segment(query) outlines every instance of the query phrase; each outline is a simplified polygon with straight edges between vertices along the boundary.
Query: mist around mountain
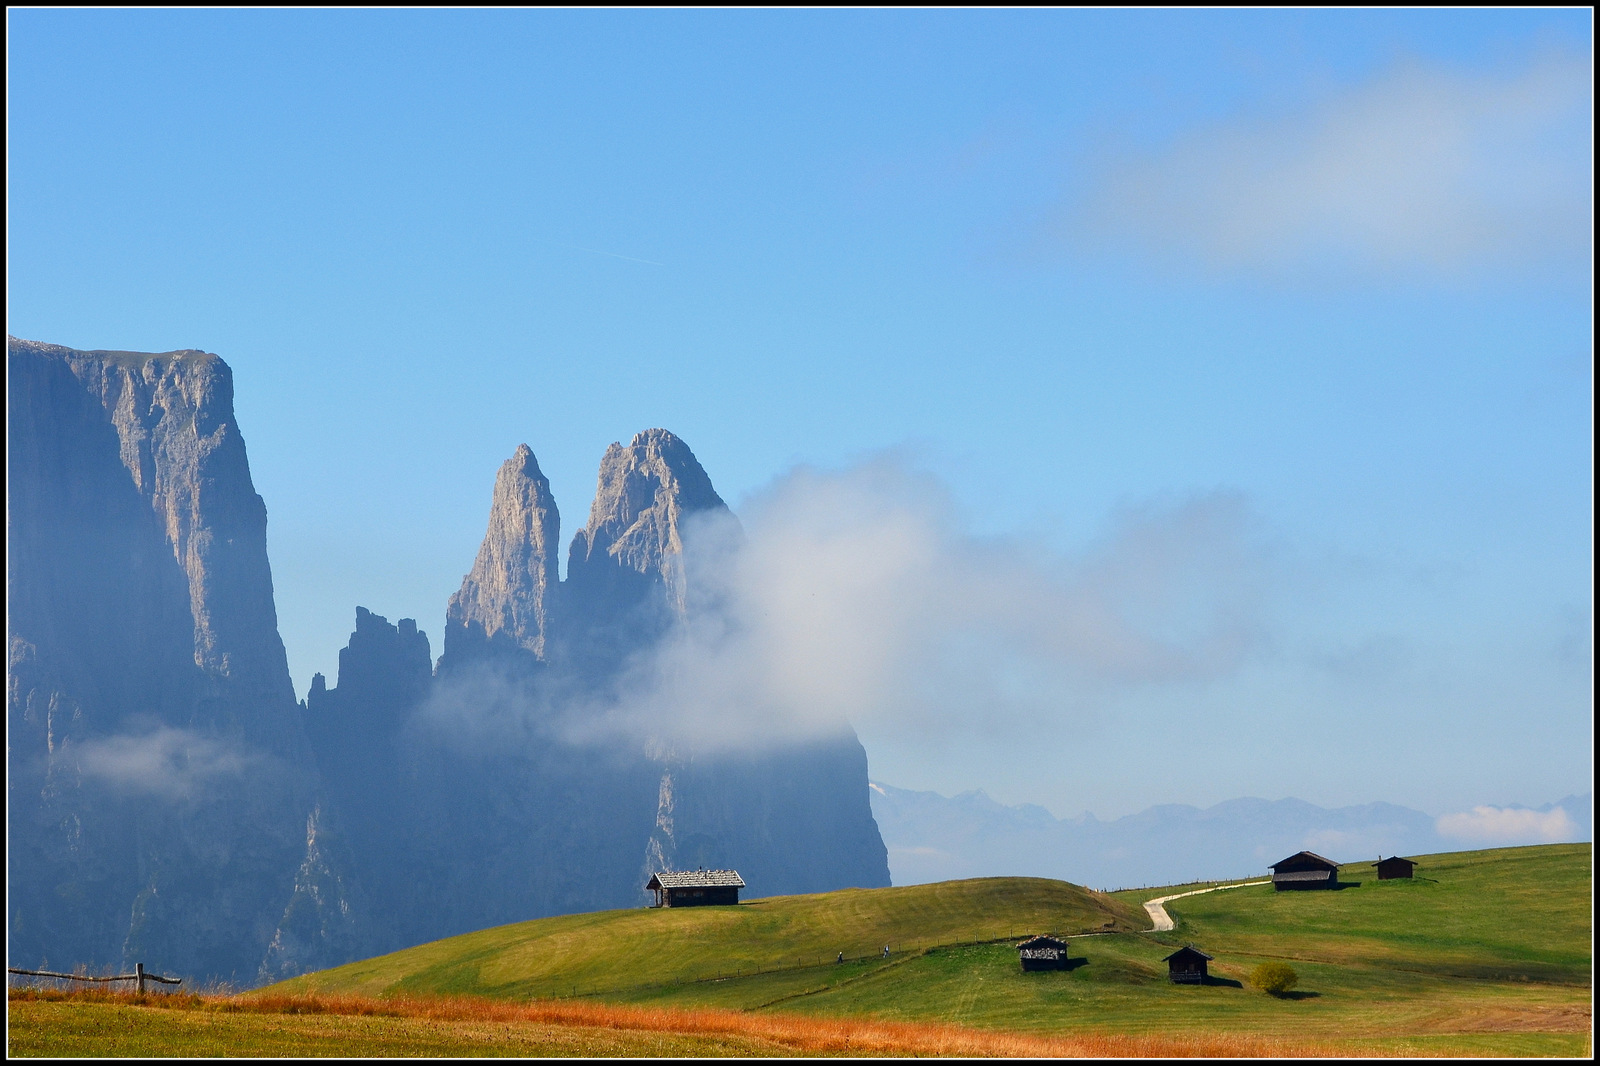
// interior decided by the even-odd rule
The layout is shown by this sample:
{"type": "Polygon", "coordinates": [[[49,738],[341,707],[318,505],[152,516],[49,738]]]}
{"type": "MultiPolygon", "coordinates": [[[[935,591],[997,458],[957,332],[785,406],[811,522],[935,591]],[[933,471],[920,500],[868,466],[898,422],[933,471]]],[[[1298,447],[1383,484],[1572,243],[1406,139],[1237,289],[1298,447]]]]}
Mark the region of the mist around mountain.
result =
{"type": "Polygon", "coordinates": [[[1570,796],[1538,808],[1485,807],[1437,818],[1406,807],[1381,802],[1329,810],[1297,799],[1239,798],[1202,809],[1186,805],[1163,805],[1104,822],[1087,813],[1061,820],[1039,805],[1003,806],[978,789],[947,797],[931,791],[910,791],[874,781],[871,785],[873,813],[887,845],[894,884],[903,885],[982,876],[1045,876],[1105,890],[1268,875],[1268,865],[1301,849],[1311,850],[1342,863],[1368,861],[1384,856],[1429,854],[1466,848],[1592,840],[1592,794],[1570,796]]]}
{"type": "Polygon", "coordinates": [[[700,527],[736,542],[739,526],[684,441],[656,428],[606,451],[588,521],[571,542],[567,580],[558,580],[559,512],[531,449],[521,446],[499,471],[482,548],[448,607],[443,655],[435,665],[428,637],[409,618],[393,623],[361,606],[334,685],[318,674],[304,702],[296,703],[277,626],[266,544],[267,507],[252,485],[227,365],[212,353],[85,351],[8,339],[8,957],[13,965],[152,970],[248,986],[477,928],[542,916],[642,904],[651,872],[702,865],[739,868],[754,895],[888,885],[886,853],[868,804],[866,751],[842,717],[801,737],[735,748],[708,746],[673,717],[649,715],[660,653],[689,628],[719,632],[715,551],[693,566],[684,558],[700,527]]]}

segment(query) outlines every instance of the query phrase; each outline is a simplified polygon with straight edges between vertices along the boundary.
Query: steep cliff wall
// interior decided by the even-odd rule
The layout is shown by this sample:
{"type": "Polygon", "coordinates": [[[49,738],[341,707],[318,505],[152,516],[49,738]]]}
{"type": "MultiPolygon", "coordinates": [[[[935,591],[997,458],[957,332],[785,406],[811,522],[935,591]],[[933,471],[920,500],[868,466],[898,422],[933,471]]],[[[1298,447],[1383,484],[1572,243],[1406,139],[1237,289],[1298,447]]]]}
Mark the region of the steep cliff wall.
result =
{"type": "Polygon", "coordinates": [[[442,937],[540,916],[631,905],[636,899],[637,851],[648,833],[653,800],[650,773],[641,771],[641,755],[612,745],[570,744],[549,728],[548,676],[531,649],[474,641],[471,631],[445,655],[431,683],[426,674],[427,641],[408,618],[396,625],[358,608],[357,630],[342,653],[336,688],[315,677],[306,708],[328,799],[327,822],[341,835],[349,874],[344,892],[357,908],[359,955],[375,954],[442,937]]]}
{"type": "Polygon", "coordinates": [[[250,480],[243,441],[233,417],[231,373],[219,357],[196,351],[164,353],[86,352],[10,338],[8,344],[8,796],[10,836],[9,950],[12,959],[110,967],[137,961],[198,977],[252,981],[289,899],[305,851],[315,780],[277,629],[266,549],[266,511],[250,480]]]}
{"type": "MultiPolygon", "coordinates": [[[[699,754],[666,724],[646,745],[657,799],[652,831],[641,852],[640,883],[661,869],[738,866],[753,894],[770,895],[889,885],[887,854],[870,811],[866,755],[848,726],[836,737],[758,753],[699,754]]],[[[694,611],[717,611],[717,598],[694,586],[698,576],[687,568],[685,539],[710,535],[737,524],[687,444],[663,428],[638,433],[627,448],[614,443],[603,457],[588,525],[573,538],[563,596],[567,664],[595,694],[628,696],[615,691],[616,684],[638,683],[638,676],[621,672],[630,657],[645,654],[672,626],[687,623],[694,611]]]]}

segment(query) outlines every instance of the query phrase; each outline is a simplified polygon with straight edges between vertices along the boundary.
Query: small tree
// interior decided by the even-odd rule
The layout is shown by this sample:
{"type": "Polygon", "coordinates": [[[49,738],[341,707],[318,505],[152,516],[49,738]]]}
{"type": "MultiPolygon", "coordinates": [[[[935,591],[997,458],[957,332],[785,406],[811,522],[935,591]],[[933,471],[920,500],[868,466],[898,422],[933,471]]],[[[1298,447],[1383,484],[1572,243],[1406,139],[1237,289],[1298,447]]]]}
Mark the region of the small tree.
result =
{"type": "Polygon", "coordinates": [[[1280,996],[1292,989],[1298,982],[1298,974],[1284,962],[1270,961],[1257,966],[1250,975],[1250,983],[1255,987],[1271,995],[1280,996]]]}

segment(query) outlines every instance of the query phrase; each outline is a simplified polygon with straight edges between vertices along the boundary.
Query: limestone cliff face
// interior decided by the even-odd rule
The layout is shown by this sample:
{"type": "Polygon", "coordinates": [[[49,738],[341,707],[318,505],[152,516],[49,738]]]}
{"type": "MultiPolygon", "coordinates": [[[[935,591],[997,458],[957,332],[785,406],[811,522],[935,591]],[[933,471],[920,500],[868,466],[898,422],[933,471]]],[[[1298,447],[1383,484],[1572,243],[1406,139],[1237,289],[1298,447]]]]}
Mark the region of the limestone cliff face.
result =
{"type": "MultiPolygon", "coordinates": [[[[668,734],[649,744],[645,767],[655,784],[656,810],[651,831],[641,850],[640,884],[658,870],[738,865],[754,893],[779,894],[889,885],[887,853],[870,812],[865,751],[848,727],[839,736],[762,754],[703,757],[668,734]]],[[[573,538],[564,593],[567,663],[594,690],[605,691],[629,657],[646,653],[672,626],[686,623],[692,605],[716,607],[686,566],[685,537],[707,535],[706,518],[737,526],[698,460],[684,442],[664,429],[653,429],[637,435],[626,449],[614,443],[601,461],[596,497],[586,527],[573,538]]]]}
{"type": "MultiPolygon", "coordinates": [[[[682,553],[682,522],[693,512],[727,508],[688,445],[665,429],[650,429],[636,435],[627,448],[613,442],[601,460],[596,496],[592,504],[587,525],[575,535],[569,559],[569,578],[580,590],[592,582],[604,581],[617,569],[651,576],[670,588],[681,583],[675,564],[682,553]]],[[[674,600],[681,609],[682,589],[674,600]]]]}
{"type": "Polygon", "coordinates": [[[322,782],[323,803],[307,826],[308,857],[301,867],[296,896],[285,916],[269,967],[272,976],[303,970],[320,945],[329,945],[323,954],[343,950],[334,963],[393,950],[420,941],[407,937],[416,925],[415,912],[426,905],[415,891],[428,858],[417,833],[424,796],[405,739],[415,713],[431,693],[433,668],[429,639],[410,618],[395,623],[358,606],[354,633],[340,655],[336,687],[328,687],[322,674],[314,674],[305,705],[306,723],[322,782]],[[321,897],[337,901],[345,921],[326,931],[330,919],[310,905],[321,897]]]}
{"type": "Polygon", "coordinates": [[[853,732],[758,754],[705,756],[678,754],[657,756],[660,774],[655,825],[643,854],[643,878],[662,870],[735,867],[741,872],[753,896],[831,891],[843,887],[881,887],[890,884],[886,849],[870,809],[866,752],[853,732]]]}
{"type": "Polygon", "coordinates": [[[193,659],[208,676],[226,679],[232,692],[260,701],[258,713],[236,724],[253,733],[271,734],[273,743],[294,745],[293,691],[277,626],[266,546],[266,507],[252,485],[244,443],[233,416],[232,370],[216,355],[191,350],[156,355],[122,352],[80,352],[56,346],[34,345],[35,353],[61,361],[105,413],[117,436],[119,457],[135,490],[143,497],[186,581],[193,632],[193,659]]]}
{"type": "Polygon", "coordinates": [[[329,802],[327,825],[338,827],[345,843],[345,897],[352,901],[360,957],[527,918],[630,905],[635,899],[636,852],[647,833],[651,808],[648,773],[639,772],[637,756],[612,748],[563,743],[540,728],[539,716],[548,708],[547,673],[521,669],[527,649],[452,649],[429,680],[426,638],[408,618],[395,625],[361,608],[349,646],[341,652],[337,687],[315,677],[306,707],[329,802]]]}
{"type": "Polygon", "coordinates": [[[683,564],[683,540],[687,520],[701,512],[728,512],[689,446],[665,429],[650,429],[635,436],[627,448],[614,442],[601,460],[596,494],[586,526],[575,535],[569,550],[568,576],[562,588],[564,655],[574,669],[597,684],[614,673],[629,656],[650,647],[669,626],[685,618],[688,592],[683,564]]]}
{"type": "Polygon", "coordinates": [[[557,553],[560,531],[559,512],[532,451],[524,444],[503,464],[496,479],[488,529],[472,569],[448,604],[445,639],[446,655],[455,660],[486,647],[518,648],[544,660],[552,605],[558,581],[557,553]]]}
{"type": "Polygon", "coordinates": [[[266,512],[251,483],[242,439],[233,418],[231,374],[219,357],[194,350],[162,354],[87,352],[8,339],[8,782],[11,888],[8,900],[12,958],[114,966],[137,960],[197,977],[252,981],[286,903],[306,844],[304,827],[316,784],[276,625],[265,540],[266,512]]]}

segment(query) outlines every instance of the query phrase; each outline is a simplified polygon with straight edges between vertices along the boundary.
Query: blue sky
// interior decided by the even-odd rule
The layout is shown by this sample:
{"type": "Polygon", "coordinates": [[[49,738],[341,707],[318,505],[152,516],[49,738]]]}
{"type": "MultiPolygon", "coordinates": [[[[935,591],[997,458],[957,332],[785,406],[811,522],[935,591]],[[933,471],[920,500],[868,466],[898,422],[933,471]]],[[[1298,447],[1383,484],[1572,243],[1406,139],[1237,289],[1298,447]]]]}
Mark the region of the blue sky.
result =
{"type": "MultiPolygon", "coordinates": [[[[266,499],[279,618],[297,688],[334,669],[358,604],[441,636],[444,606],[477,551],[496,467],[526,441],[552,481],[567,538],[583,523],[603,448],[654,425],[679,433],[742,515],[785,496],[797,466],[822,471],[845,502],[868,467],[948,497],[929,521],[952,558],[998,544],[1046,572],[1070,570],[1133,629],[1185,650],[1191,669],[1052,683],[963,719],[957,706],[915,728],[891,713],[858,721],[876,776],[891,783],[1112,816],[1151,804],[1292,795],[1327,805],[1389,799],[1441,814],[1476,804],[1543,803],[1589,787],[1592,776],[1592,24],[1588,11],[1096,12],[8,11],[8,331],[79,348],[214,350],[231,364],[257,488],[266,499]]],[[[980,683],[998,692],[1077,658],[1048,655],[980,683]]]]}

